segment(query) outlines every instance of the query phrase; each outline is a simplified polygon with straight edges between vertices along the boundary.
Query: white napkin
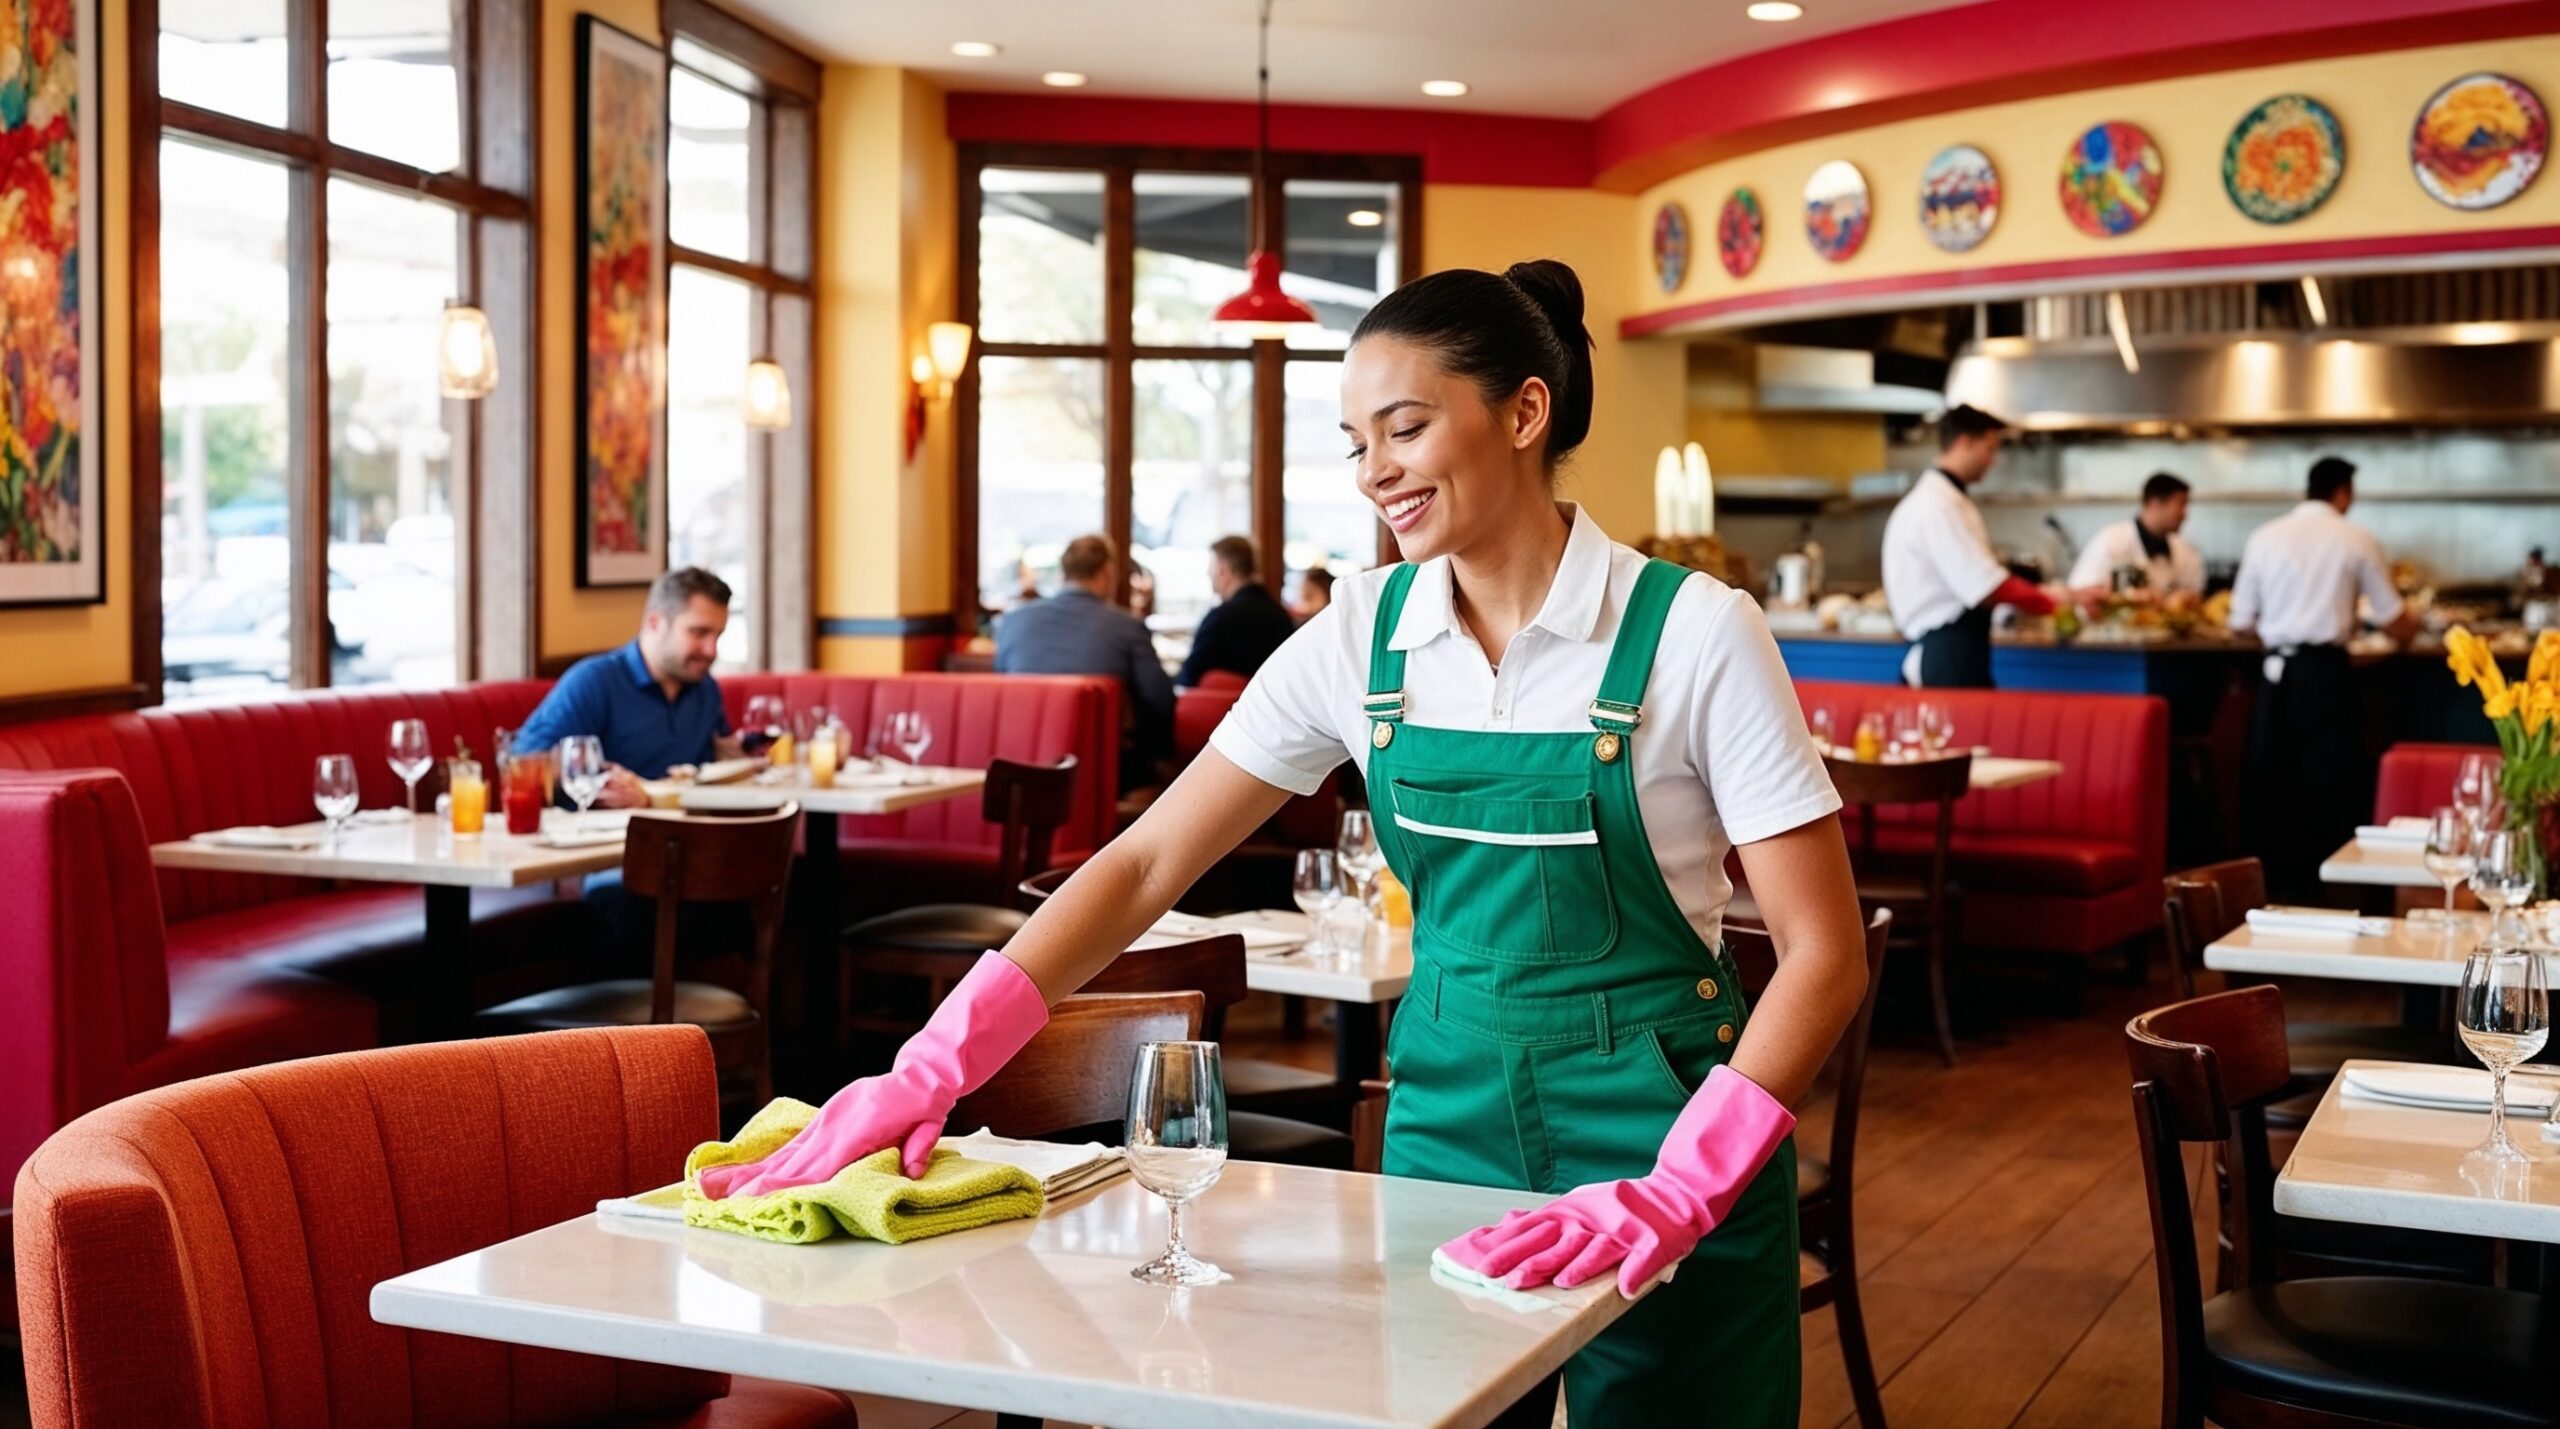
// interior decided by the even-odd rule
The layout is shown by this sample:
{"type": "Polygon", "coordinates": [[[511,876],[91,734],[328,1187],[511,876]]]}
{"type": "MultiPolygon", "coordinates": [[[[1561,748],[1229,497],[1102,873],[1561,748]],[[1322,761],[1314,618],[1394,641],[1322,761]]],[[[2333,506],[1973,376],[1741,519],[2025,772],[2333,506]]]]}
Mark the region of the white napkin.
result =
{"type": "MultiPolygon", "coordinates": [[[[2343,1074],[2345,1093],[2367,1100],[2436,1109],[2486,1112],[2490,1104],[2492,1080],[2484,1068],[2390,1063],[2384,1066],[2351,1068],[2343,1074]]],[[[2547,1113],[2560,1089],[2560,1079],[2534,1075],[2510,1075],[2506,1086],[2509,1111],[2538,1114],[2547,1113]]]]}
{"type": "Polygon", "coordinates": [[[1133,946],[1141,949],[1233,933],[1242,936],[1248,952],[1265,952],[1300,946],[1306,941],[1305,935],[1260,925],[1242,918],[1216,919],[1169,912],[1157,921],[1133,946]]]}
{"type": "Polygon", "coordinates": [[[563,827],[547,828],[536,835],[534,841],[544,847],[567,849],[594,847],[622,843],[625,839],[627,830],[626,826],[563,827]]]}
{"type": "Polygon", "coordinates": [[[2381,825],[2360,825],[2355,832],[2358,845],[2386,849],[2403,849],[2423,851],[2428,835],[2428,820],[2415,816],[2398,816],[2381,825]]]}
{"type": "Polygon", "coordinates": [[[372,825],[393,826],[414,823],[417,817],[405,809],[385,808],[361,811],[351,816],[348,822],[354,825],[372,825]]]}
{"type": "Polygon", "coordinates": [[[2365,917],[2342,911],[2303,907],[2268,906],[2249,910],[2246,915],[2247,924],[2253,932],[2296,937],[2315,937],[2345,940],[2360,936],[2385,937],[2391,933],[2392,919],[2376,917],[2365,917]]]}
{"type": "MultiPolygon", "coordinates": [[[[1446,1253],[1445,1248],[1434,1247],[1430,1263],[1433,1278],[1444,1285],[1522,1312],[1542,1311],[1561,1307],[1563,1302],[1554,1297],[1562,1292],[1546,1287],[1531,1290],[1514,1289],[1493,1278],[1463,1266],[1446,1253]]],[[[1639,1290],[1637,1298],[1675,1277],[1679,1262],[1673,1262],[1639,1290]]],[[[1617,1272],[1613,1267],[1603,1277],[1614,1286],[1617,1272]]]]}
{"type": "Polygon", "coordinates": [[[316,847],[325,841],[323,831],[307,826],[280,827],[258,824],[201,832],[193,836],[194,841],[232,847],[285,850],[298,850],[316,847]]]}

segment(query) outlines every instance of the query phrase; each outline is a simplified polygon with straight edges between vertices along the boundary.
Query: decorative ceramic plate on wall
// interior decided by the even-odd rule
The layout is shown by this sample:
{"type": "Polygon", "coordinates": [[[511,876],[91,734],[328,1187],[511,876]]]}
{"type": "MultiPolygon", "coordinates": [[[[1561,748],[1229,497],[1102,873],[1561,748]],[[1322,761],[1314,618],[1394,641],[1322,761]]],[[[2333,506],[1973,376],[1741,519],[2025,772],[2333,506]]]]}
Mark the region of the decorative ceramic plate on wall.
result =
{"type": "Polygon", "coordinates": [[[1816,251],[1827,260],[1836,263],[1846,261],[1861,248],[1869,230],[1871,208],[1867,184],[1861,171],[1847,160],[1834,160],[1820,165],[1808,180],[1803,194],[1806,232],[1816,251]]]}
{"type": "Polygon", "coordinates": [[[1977,246],[1988,236],[1998,218],[2001,196],[2000,178],[1990,158],[1976,146],[1957,144],[1940,151],[1923,170],[1919,211],[1924,230],[1935,245],[1948,252],[1965,252],[1977,246]]]}
{"type": "Polygon", "coordinates": [[[2412,165],[2419,183],[2430,195],[2448,206],[2468,210],[2486,209],[2508,202],[2531,184],[2547,157],[2550,135],[2549,115],[2538,95],[2521,81],[2493,73],[2474,73],[2447,84],[2426,103],[2416,121],[2411,140],[2412,165]]]}
{"type": "Polygon", "coordinates": [[[1666,294],[1676,292],[1685,279],[1690,257],[1690,231],[1684,208],[1676,203],[1665,203],[1657,211],[1652,233],[1652,257],[1655,274],[1660,290],[1666,294]]]}
{"type": "Polygon", "coordinates": [[[2084,233],[2102,237],[2119,236],[2140,227],[2154,212],[2162,188],[2163,168],[2158,146],[2144,128],[2128,122],[2112,121],[2094,126],[2076,139],[2063,158],[2060,174],[2060,200],[2067,218],[2084,233]]]}
{"type": "Polygon", "coordinates": [[[1736,189],[1721,205],[1717,230],[1717,249],[1720,262],[1729,275],[1738,278],[1746,276],[1755,269],[1765,246],[1765,215],[1754,191],[1747,186],[1736,189]]]}
{"type": "Polygon", "coordinates": [[[2223,184],[2230,199],[2243,214],[2264,224],[2290,223],[2316,210],[2330,197],[2343,173],[2345,150],[2341,125],[2332,111],[2309,95],[2289,94],[2267,99],[2242,118],[2227,140],[2222,163],[2223,184]]]}

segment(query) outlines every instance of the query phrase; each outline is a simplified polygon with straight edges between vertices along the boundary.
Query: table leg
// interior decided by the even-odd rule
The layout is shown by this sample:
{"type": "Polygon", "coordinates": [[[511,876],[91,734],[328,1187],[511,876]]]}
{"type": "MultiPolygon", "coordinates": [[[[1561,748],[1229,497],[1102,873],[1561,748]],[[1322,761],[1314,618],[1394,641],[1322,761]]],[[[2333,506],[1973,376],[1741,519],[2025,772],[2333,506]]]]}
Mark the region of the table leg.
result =
{"type": "Polygon", "coordinates": [[[1348,1093],[1356,1096],[1361,1082],[1379,1076],[1381,1051],[1380,1006],[1376,1004],[1337,1002],[1335,1008],[1335,1060],[1337,1080],[1348,1093]]]}
{"type": "Polygon", "coordinates": [[[794,1019],[806,1046],[833,1048],[840,1031],[834,1025],[834,1011],[839,1002],[842,873],[838,816],[831,812],[804,811],[804,851],[800,866],[801,954],[798,980],[800,993],[794,1019]]]}
{"type": "Polygon", "coordinates": [[[473,970],[470,964],[470,889],[458,886],[428,885],[424,887],[425,931],[421,997],[413,1013],[427,1022],[421,1040],[455,1039],[467,1036],[474,1011],[473,970]]]}

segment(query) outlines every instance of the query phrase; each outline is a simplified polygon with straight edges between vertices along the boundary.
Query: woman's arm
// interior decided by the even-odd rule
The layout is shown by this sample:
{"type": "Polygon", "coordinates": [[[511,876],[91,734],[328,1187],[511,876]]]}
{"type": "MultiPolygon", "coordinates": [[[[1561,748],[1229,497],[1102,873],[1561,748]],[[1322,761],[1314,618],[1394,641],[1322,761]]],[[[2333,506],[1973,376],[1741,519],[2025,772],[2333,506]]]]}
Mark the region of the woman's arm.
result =
{"type": "Polygon", "coordinates": [[[1779,960],[1776,976],[1756,1007],[1732,1059],[1732,1067],[1783,1104],[1792,1105],[1804,1096],[1861,1002],[1866,984],[1865,938],[1860,907],[1836,813],[1737,849],[1779,960]]]}

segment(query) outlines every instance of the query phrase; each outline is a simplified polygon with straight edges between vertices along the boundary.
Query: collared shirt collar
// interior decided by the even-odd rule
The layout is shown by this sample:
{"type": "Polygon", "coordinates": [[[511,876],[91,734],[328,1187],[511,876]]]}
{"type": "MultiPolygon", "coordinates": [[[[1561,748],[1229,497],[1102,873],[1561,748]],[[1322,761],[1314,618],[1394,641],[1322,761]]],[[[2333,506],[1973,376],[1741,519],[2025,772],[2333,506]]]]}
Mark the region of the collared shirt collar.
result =
{"type": "MultiPolygon", "coordinates": [[[[1559,502],[1559,508],[1570,523],[1567,543],[1541,611],[1529,624],[1567,641],[1590,640],[1607,594],[1611,562],[1611,540],[1577,503],[1559,502]]],[[[1419,566],[1389,645],[1392,650],[1411,651],[1455,628],[1454,589],[1449,558],[1441,556],[1419,566]]],[[[1499,652],[1489,652],[1489,658],[1499,658],[1499,652]]]]}
{"type": "Polygon", "coordinates": [[[1943,468],[1933,465],[1928,469],[1929,473],[1939,476],[1958,496],[1970,501],[1970,490],[1965,483],[1943,468]]]}
{"type": "Polygon", "coordinates": [[[626,673],[637,688],[657,688],[657,681],[640,650],[637,639],[621,647],[620,653],[626,673]]]}

